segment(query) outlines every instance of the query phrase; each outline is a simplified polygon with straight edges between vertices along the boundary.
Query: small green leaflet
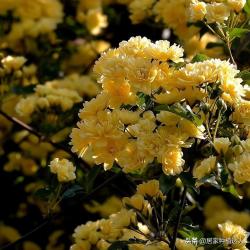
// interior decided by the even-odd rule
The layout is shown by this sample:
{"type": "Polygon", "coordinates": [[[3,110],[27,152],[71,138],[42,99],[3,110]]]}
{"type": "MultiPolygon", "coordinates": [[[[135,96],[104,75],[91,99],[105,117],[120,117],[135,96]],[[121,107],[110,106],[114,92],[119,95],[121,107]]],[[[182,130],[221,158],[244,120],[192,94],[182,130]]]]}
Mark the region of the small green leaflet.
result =
{"type": "Polygon", "coordinates": [[[250,33],[250,30],[249,29],[241,28],[232,28],[234,29],[230,29],[229,32],[229,37],[231,41],[235,39],[235,38],[239,38],[248,33],[249,31],[250,33]]]}
{"type": "Polygon", "coordinates": [[[201,62],[205,61],[209,59],[209,57],[203,54],[196,54],[192,59],[191,63],[192,62],[193,63],[197,62],[201,62]]]}

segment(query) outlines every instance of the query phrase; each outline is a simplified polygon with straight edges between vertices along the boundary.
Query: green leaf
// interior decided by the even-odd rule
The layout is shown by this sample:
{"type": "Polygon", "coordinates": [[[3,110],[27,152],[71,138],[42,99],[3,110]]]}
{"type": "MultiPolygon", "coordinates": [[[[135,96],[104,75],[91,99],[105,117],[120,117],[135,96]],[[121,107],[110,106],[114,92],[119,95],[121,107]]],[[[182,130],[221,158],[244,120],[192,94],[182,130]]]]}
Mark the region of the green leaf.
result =
{"type": "Polygon", "coordinates": [[[193,190],[197,193],[199,193],[199,191],[196,187],[195,184],[195,180],[192,174],[188,172],[182,172],[179,176],[179,177],[183,183],[184,185],[193,190]]]}
{"type": "Polygon", "coordinates": [[[239,194],[234,185],[232,184],[233,185],[228,186],[230,187],[222,188],[222,191],[230,193],[234,196],[239,199],[242,199],[243,197],[239,195],[239,194]]]}
{"type": "Polygon", "coordinates": [[[219,162],[218,161],[216,166],[217,168],[217,172],[218,172],[221,183],[222,186],[226,186],[228,179],[229,175],[225,167],[219,162]]]}
{"type": "Polygon", "coordinates": [[[15,86],[13,86],[12,91],[16,94],[29,94],[34,93],[36,85],[23,86],[17,85],[15,86]]]}
{"type": "Polygon", "coordinates": [[[163,193],[166,194],[172,189],[176,186],[175,185],[177,177],[175,176],[167,176],[164,174],[163,173],[160,177],[159,181],[160,183],[160,188],[163,193]]]}
{"type": "Polygon", "coordinates": [[[203,54],[196,54],[193,58],[191,62],[193,63],[197,62],[201,62],[205,61],[209,59],[209,57],[203,54]]]}
{"type": "Polygon", "coordinates": [[[38,190],[34,192],[34,195],[43,200],[47,200],[53,191],[54,190],[49,187],[45,187],[45,188],[38,189],[38,190]]]}
{"type": "Polygon", "coordinates": [[[250,80],[250,71],[248,70],[244,70],[237,74],[237,77],[239,77],[243,79],[243,81],[247,81],[250,80]]]}
{"type": "Polygon", "coordinates": [[[245,6],[244,5],[244,10],[248,15],[249,17],[250,15],[250,0],[247,0],[245,6]]]}
{"type": "Polygon", "coordinates": [[[230,40],[234,40],[236,38],[240,38],[245,34],[249,32],[250,32],[250,30],[249,29],[241,28],[234,28],[229,31],[229,36],[230,40]]]}
{"type": "Polygon", "coordinates": [[[62,194],[62,199],[67,199],[72,198],[79,194],[79,193],[83,193],[84,190],[80,185],[76,184],[74,185],[73,185],[62,194]]]}
{"type": "Polygon", "coordinates": [[[129,250],[128,246],[129,242],[127,241],[118,241],[113,243],[109,246],[108,250],[129,250]]]}
{"type": "Polygon", "coordinates": [[[167,111],[175,114],[190,121],[196,125],[197,126],[203,125],[201,124],[203,123],[202,121],[197,115],[193,113],[189,105],[182,106],[180,103],[179,103],[172,105],[168,105],[164,104],[158,105],[153,109],[156,111],[167,111]]]}
{"type": "Polygon", "coordinates": [[[198,226],[186,225],[186,226],[182,228],[182,229],[178,231],[182,236],[189,239],[193,239],[195,238],[199,239],[204,238],[204,233],[200,230],[198,226]]]}

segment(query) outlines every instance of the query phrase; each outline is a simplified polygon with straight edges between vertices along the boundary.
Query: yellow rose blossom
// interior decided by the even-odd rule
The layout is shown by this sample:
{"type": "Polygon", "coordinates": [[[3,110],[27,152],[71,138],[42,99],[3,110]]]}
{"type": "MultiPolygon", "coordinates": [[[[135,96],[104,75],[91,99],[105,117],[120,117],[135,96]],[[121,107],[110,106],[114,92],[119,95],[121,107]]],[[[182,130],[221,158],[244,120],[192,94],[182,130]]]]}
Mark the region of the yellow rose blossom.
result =
{"type": "Polygon", "coordinates": [[[4,58],[1,61],[2,65],[3,63],[4,68],[11,70],[17,70],[21,68],[27,60],[25,60],[27,59],[21,56],[17,57],[8,56],[4,58]]]}
{"type": "Polygon", "coordinates": [[[101,204],[95,201],[93,201],[91,202],[93,203],[84,205],[84,208],[88,211],[92,213],[100,213],[103,218],[107,217],[112,214],[117,212],[122,208],[122,204],[121,199],[115,196],[112,196],[107,199],[106,199],[104,203],[101,204]]]}
{"type": "Polygon", "coordinates": [[[129,8],[131,15],[130,13],[130,18],[133,24],[135,24],[139,23],[148,16],[150,15],[150,9],[152,6],[154,2],[154,0],[134,0],[129,4],[129,8]]]}
{"type": "Polygon", "coordinates": [[[231,143],[229,139],[227,138],[215,138],[214,143],[214,147],[219,154],[221,153],[226,154],[231,143]]]}
{"type": "Polygon", "coordinates": [[[240,12],[243,8],[246,3],[246,0],[227,0],[227,3],[229,7],[237,12],[240,12]]]}
{"type": "Polygon", "coordinates": [[[182,172],[183,168],[181,167],[183,166],[185,162],[182,158],[183,154],[182,151],[180,147],[170,147],[166,149],[162,156],[162,168],[163,172],[167,175],[176,175],[182,172]]]}
{"type": "Polygon", "coordinates": [[[52,161],[51,161],[49,166],[52,173],[56,174],[59,182],[68,182],[73,180],[77,178],[76,177],[75,173],[76,169],[74,165],[69,161],[66,159],[58,160],[60,159],[56,158],[52,161]]]}
{"type": "Polygon", "coordinates": [[[147,196],[153,197],[162,196],[162,192],[160,190],[160,185],[158,180],[152,180],[148,181],[138,185],[137,188],[137,193],[142,195],[145,196],[149,195],[147,196]]]}
{"type": "Polygon", "coordinates": [[[247,232],[241,227],[232,223],[231,221],[227,221],[227,222],[218,225],[218,227],[221,232],[223,238],[226,239],[232,239],[234,243],[230,244],[225,244],[226,246],[228,245],[233,249],[237,250],[238,249],[243,250],[247,250],[246,244],[247,242],[247,232]]]}
{"type": "Polygon", "coordinates": [[[106,27],[107,27],[108,23],[107,22],[107,16],[103,14],[101,10],[99,9],[91,9],[87,12],[86,17],[86,24],[87,28],[92,35],[96,35],[100,34],[101,30],[106,27]]]}
{"type": "Polygon", "coordinates": [[[181,239],[177,239],[176,244],[176,246],[177,250],[204,250],[204,247],[197,247],[194,245],[186,241],[181,239]]]}
{"type": "Polygon", "coordinates": [[[201,161],[200,163],[196,165],[193,171],[193,176],[199,180],[201,179],[212,172],[214,169],[215,171],[216,163],[217,158],[214,156],[210,156],[210,157],[206,159],[201,161]]]}
{"type": "Polygon", "coordinates": [[[225,4],[221,3],[210,3],[212,4],[207,4],[206,9],[206,19],[208,23],[216,23],[214,22],[222,23],[226,20],[227,20],[230,14],[230,9],[225,4]]]}
{"type": "Polygon", "coordinates": [[[234,179],[237,183],[242,184],[246,182],[250,182],[250,154],[249,152],[245,152],[241,155],[240,155],[234,163],[230,163],[228,166],[233,172],[234,179]]]}
{"type": "Polygon", "coordinates": [[[14,228],[13,227],[2,224],[1,226],[0,224],[0,242],[6,242],[4,241],[10,242],[14,242],[20,238],[21,236],[18,231],[14,228]]]}
{"type": "Polygon", "coordinates": [[[195,21],[193,22],[203,20],[203,18],[204,18],[207,11],[206,8],[206,4],[204,2],[200,2],[196,0],[193,0],[189,8],[190,14],[189,12],[190,17],[190,21],[195,21]]]}
{"type": "Polygon", "coordinates": [[[105,81],[103,84],[103,90],[107,92],[109,95],[109,106],[112,108],[116,108],[120,106],[122,104],[131,104],[135,103],[136,99],[136,97],[131,91],[131,87],[129,83],[123,80],[119,81],[120,80],[116,81],[109,80],[111,81],[105,81]]]}

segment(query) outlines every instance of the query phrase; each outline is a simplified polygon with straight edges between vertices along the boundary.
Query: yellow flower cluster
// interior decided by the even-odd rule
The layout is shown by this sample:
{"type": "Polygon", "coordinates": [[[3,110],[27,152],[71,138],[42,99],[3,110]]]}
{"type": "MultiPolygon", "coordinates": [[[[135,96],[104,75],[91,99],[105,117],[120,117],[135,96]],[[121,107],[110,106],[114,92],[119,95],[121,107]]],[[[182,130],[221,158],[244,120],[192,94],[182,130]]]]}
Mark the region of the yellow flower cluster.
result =
{"type": "Polygon", "coordinates": [[[52,32],[62,20],[63,16],[63,8],[61,3],[57,0],[36,0],[32,1],[20,0],[16,0],[14,1],[1,1],[0,6],[0,14],[4,14],[8,11],[12,11],[14,16],[17,21],[14,21],[11,27],[10,31],[0,42],[1,46],[13,46],[21,39],[28,36],[34,38],[41,34],[44,34],[52,32]]]}
{"type": "Polygon", "coordinates": [[[56,174],[59,182],[68,182],[73,180],[76,179],[76,175],[75,174],[76,168],[69,160],[65,159],[60,160],[57,158],[56,158],[52,161],[51,161],[49,166],[52,173],[56,174]]]}
{"type": "Polygon", "coordinates": [[[119,211],[122,207],[122,203],[120,199],[116,196],[111,196],[103,203],[101,204],[93,200],[91,204],[85,204],[84,207],[88,212],[95,213],[99,213],[103,218],[107,218],[110,215],[119,211]]]}
{"type": "Polygon", "coordinates": [[[173,30],[174,33],[179,37],[182,42],[185,49],[186,54],[190,57],[198,53],[201,53],[209,55],[213,57],[220,57],[224,54],[221,48],[213,48],[207,49],[206,47],[208,43],[213,42],[218,42],[218,39],[213,35],[206,33],[201,36],[199,33],[200,29],[196,27],[188,25],[189,19],[189,15],[187,11],[189,6],[190,2],[189,0],[162,0],[158,1],[150,0],[132,0],[128,2],[128,7],[131,14],[130,17],[132,23],[137,24],[150,17],[155,18],[156,22],[162,21],[166,26],[173,30]]]}
{"type": "Polygon", "coordinates": [[[11,87],[12,86],[16,85],[21,86],[26,86],[34,84],[37,84],[38,82],[36,75],[37,67],[33,64],[28,65],[26,66],[25,64],[27,60],[25,57],[21,56],[12,56],[8,55],[8,56],[2,58],[1,62],[0,73],[1,80],[0,85],[0,95],[4,94],[9,91],[10,91],[11,87]]]}
{"type": "Polygon", "coordinates": [[[192,0],[190,6],[189,10],[190,12],[190,20],[193,21],[199,21],[204,19],[209,23],[222,23],[229,18],[231,12],[240,12],[243,8],[246,2],[246,0],[232,0],[222,1],[218,0],[212,1],[206,1],[192,0]]]}
{"type": "Polygon", "coordinates": [[[204,206],[205,224],[206,228],[207,228],[215,233],[217,233],[218,225],[224,223],[228,220],[229,220],[233,223],[240,226],[245,229],[249,228],[250,222],[250,216],[249,212],[245,211],[237,211],[230,207],[229,206],[221,196],[211,196],[207,201],[204,206]]]}
{"type": "MultiPolygon", "coordinates": [[[[124,207],[118,212],[110,215],[108,219],[102,219],[95,222],[90,221],[83,225],[77,227],[73,236],[76,243],[71,248],[71,250],[77,250],[84,249],[89,250],[94,249],[107,250],[112,242],[117,241],[128,240],[134,238],[147,240],[145,236],[150,234],[148,227],[137,220],[135,210],[143,212],[146,217],[152,212],[151,206],[147,200],[150,197],[155,199],[159,198],[164,199],[163,195],[159,188],[159,182],[156,180],[152,180],[145,183],[138,185],[136,194],[129,198],[127,197],[123,199],[123,203],[124,207]],[[137,232],[127,228],[132,225],[138,228],[137,232]],[[130,208],[127,207],[129,204],[130,208]]],[[[129,249],[134,250],[170,250],[167,243],[154,241],[146,245],[137,243],[130,245],[129,249]]]]}
{"type": "Polygon", "coordinates": [[[103,14],[102,7],[102,1],[98,0],[91,1],[89,0],[80,0],[78,5],[76,18],[79,22],[84,24],[92,35],[98,35],[101,33],[102,29],[108,26],[107,15],[103,14]]]}
{"type": "Polygon", "coordinates": [[[18,114],[24,117],[30,117],[31,114],[37,110],[47,110],[53,107],[60,107],[64,111],[71,109],[73,105],[82,101],[82,98],[86,96],[91,97],[95,96],[99,92],[99,88],[95,82],[88,76],[83,76],[76,74],[72,74],[64,78],[47,82],[42,85],[37,85],[35,89],[35,93],[23,98],[18,102],[16,106],[16,110],[18,114]]]}
{"type": "Polygon", "coordinates": [[[233,250],[247,250],[248,248],[246,247],[247,239],[247,232],[241,227],[237,225],[234,225],[231,221],[227,221],[227,222],[218,225],[219,229],[221,232],[223,238],[225,239],[229,239],[233,242],[231,243],[225,243],[225,246],[228,247],[233,250]]]}
{"type": "Polygon", "coordinates": [[[96,164],[104,164],[104,169],[110,169],[114,162],[118,163],[125,172],[132,172],[143,169],[156,159],[160,163],[165,174],[175,175],[181,172],[184,164],[182,147],[189,147],[188,138],[194,138],[204,139],[204,125],[197,126],[190,120],[168,111],[161,111],[156,114],[153,107],[158,104],[173,104],[184,101],[191,106],[198,101],[206,101],[208,97],[206,86],[218,85],[222,93],[221,98],[233,106],[241,105],[245,90],[241,84],[242,79],[236,77],[239,71],[227,61],[216,59],[207,60],[202,62],[189,63],[180,68],[174,67],[173,63],[183,62],[183,49],[175,44],[171,46],[168,41],[164,40],[153,43],[145,37],[134,37],[127,41],[122,41],[118,49],[111,49],[104,53],[94,66],[94,70],[103,89],[101,93],[89,102],[85,102],[84,106],[79,115],[81,121],[77,124],[78,128],[73,129],[71,136],[72,140],[72,151],[78,153],[80,157],[91,155],[96,164]],[[146,108],[139,104],[143,95],[150,99],[152,107],[146,108]]]}

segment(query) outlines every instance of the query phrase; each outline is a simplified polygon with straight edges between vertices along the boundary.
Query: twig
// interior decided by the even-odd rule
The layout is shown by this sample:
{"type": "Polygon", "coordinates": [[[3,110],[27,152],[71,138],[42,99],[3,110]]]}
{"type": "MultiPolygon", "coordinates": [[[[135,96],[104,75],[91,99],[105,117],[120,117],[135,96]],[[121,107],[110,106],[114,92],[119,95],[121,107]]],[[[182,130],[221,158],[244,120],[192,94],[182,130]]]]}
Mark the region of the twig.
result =
{"type": "Polygon", "coordinates": [[[178,231],[181,220],[182,215],[186,199],[187,187],[188,186],[185,186],[183,191],[180,203],[180,207],[177,217],[177,221],[176,225],[174,229],[173,236],[173,240],[171,242],[171,246],[170,244],[171,250],[175,250],[175,246],[177,238],[178,231]]]}
{"type": "MultiPolygon", "coordinates": [[[[2,115],[8,120],[16,124],[20,127],[35,135],[40,138],[41,141],[46,141],[53,145],[55,148],[63,150],[69,154],[76,160],[78,161],[79,159],[82,161],[80,162],[85,164],[84,165],[84,167],[89,165],[81,159],[77,157],[70,149],[71,148],[66,147],[60,143],[53,142],[52,140],[39,132],[32,127],[13,116],[8,115],[8,114],[1,110],[0,109],[0,114],[2,115]]],[[[83,164],[79,164],[82,166],[83,164]]]]}
{"type": "Polygon", "coordinates": [[[0,250],[14,249],[13,248],[13,247],[20,243],[30,236],[31,235],[35,233],[41,229],[45,226],[50,222],[52,218],[49,218],[47,219],[42,223],[29,232],[24,235],[20,238],[14,242],[8,243],[8,244],[1,247],[0,250]]]}

